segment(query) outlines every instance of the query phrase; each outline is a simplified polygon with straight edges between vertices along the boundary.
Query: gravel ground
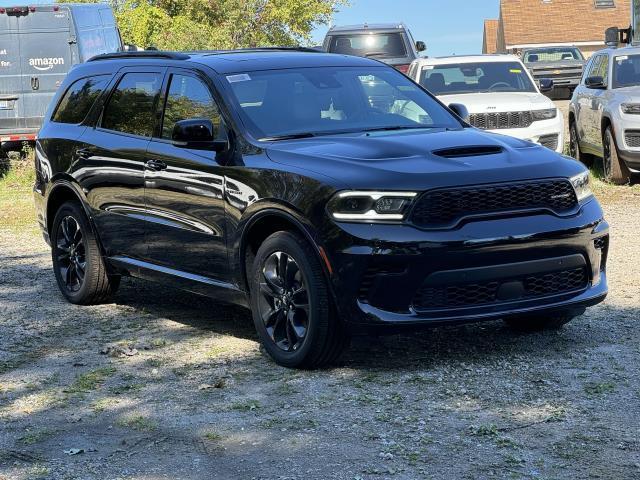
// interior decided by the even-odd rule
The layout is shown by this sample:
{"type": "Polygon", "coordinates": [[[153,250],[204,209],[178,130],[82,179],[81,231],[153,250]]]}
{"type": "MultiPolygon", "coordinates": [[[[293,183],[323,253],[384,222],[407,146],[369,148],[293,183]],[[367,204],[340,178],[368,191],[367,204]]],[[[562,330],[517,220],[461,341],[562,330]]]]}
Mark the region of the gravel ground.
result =
{"type": "Polygon", "coordinates": [[[124,280],[115,304],[81,308],[66,303],[56,288],[47,247],[32,229],[18,231],[0,230],[0,479],[290,479],[462,479],[513,478],[517,479],[640,478],[640,338],[636,325],[640,311],[640,276],[637,257],[640,240],[640,191],[634,187],[605,190],[602,198],[613,236],[610,258],[610,296],[604,304],[597,306],[559,332],[524,335],[511,332],[499,322],[437,329],[415,335],[358,339],[336,368],[311,372],[287,370],[274,365],[259,349],[247,310],[219,305],[207,299],[130,279],[124,280]]]}

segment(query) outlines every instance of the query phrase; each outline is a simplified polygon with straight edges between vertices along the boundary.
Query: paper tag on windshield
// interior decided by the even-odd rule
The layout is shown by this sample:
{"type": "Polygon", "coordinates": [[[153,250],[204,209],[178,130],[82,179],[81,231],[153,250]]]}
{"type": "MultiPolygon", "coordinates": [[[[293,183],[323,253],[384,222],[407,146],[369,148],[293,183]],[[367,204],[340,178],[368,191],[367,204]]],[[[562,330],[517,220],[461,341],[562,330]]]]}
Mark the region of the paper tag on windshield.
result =
{"type": "Polygon", "coordinates": [[[621,62],[627,60],[628,60],[628,56],[624,55],[626,56],[620,56],[616,57],[617,62],[621,62]]]}
{"type": "Polygon", "coordinates": [[[513,73],[518,74],[522,73],[522,70],[520,69],[510,69],[510,73],[513,73]]]}
{"type": "Polygon", "coordinates": [[[229,83],[233,83],[246,81],[250,81],[251,77],[247,74],[237,74],[235,75],[230,75],[226,77],[229,83]]]}
{"type": "Polygon", "coordinates": [[[435,66],[431,65],[427,65],[422,68],[425,70],[431,70],[435,68],[435,66]]]}

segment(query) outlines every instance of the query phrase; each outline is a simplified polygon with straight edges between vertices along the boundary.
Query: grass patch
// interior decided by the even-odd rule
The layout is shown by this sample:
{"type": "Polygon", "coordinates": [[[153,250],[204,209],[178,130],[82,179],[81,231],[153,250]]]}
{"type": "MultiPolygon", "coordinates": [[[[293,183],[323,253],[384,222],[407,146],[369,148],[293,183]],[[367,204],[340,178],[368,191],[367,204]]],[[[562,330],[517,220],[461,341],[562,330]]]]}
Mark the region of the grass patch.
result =
{"type": "Polygon", "coordinates": [[[118,405],[120,401],[117,399],[110,397],[104,398],[94,401],[91,405],[92,410],[99,413],[112,409],[118,405]]]}
{"type": "Polygon", "coordinates": [[[33,156],[29,155],[26,159],[2,164],[4,168],[0,174],[0,229],[12,231],[31,231],[36,234],[38,232],[32,194],[32,190],[35,180],[35,174],[33,156]]]}
{"type": "Polygon", "coordinates": [[[35,444],[40,442],[46,438],[54,434],[55,431],[47,429],[40,429],[36,430],[30,430],[32,431],[27,430],[25,434],[19,439],[22,444],[26,446],[35,444]]]}
{"type": "Polygon", "coordinates": [[[219,441],[223,439],[222,435],[216,432],[212,431],[208,431],[203,434],[203,438],[207,439],[206,440],[214,442],[219,441]]]}
{"type": "Polygon", "coordinates": [[[104,367],[79,375],[76,379],[73,384],[69,386],[70,387],[64,391],[67,393],[76,394],[87,393],[97,389],[110,376],[116,373],[116,367],[104,367]]]}
{"type": "Polygon", "coordinates": [[[587,394],[593,396],[599,395],[603,395],[615,391],[616,387],[615,383],[611,382],[603,382],[599,383],[595,382],[592,382],[585,385],[584,389],[587,394]]]}
{"type": "Polygon", "coordinates": [[[236,402],[231,405],[231,410],[242,411],[252,411],[260,409],[260,403],[256,400],[248,400],[243,402],[236,402]]]}
{"type": "Polygon", "coordinates": [[[125,427],[140,431],[152,431],[157,429],[157,423],[153,420],[147,417],[137,414],[139,415],[130,415],[122,418],[117,421],[117,425],[121,427],[125,427]]]}
{"type": "Polygon", "coordinates": [[[499,431],[498,427],[494,424],[488,424],[486,425],[471,426],[469,429],[469,433],[474,436],[487,437],[496,437],[499,435],[499,431]]]}

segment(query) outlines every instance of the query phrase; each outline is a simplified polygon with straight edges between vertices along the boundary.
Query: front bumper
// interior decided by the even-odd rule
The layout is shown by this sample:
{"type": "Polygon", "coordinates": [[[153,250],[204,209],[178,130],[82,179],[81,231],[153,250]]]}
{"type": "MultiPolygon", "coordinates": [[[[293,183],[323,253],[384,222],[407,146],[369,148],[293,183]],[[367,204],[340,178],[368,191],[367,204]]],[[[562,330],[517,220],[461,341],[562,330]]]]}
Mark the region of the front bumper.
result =
{"type": "Polygon", "coordinates": [[[467,223],[454,230],[428,231],[402,225],[336,224],[332,241],[325,245],[333,269],[332,286],[340,315],[355,329],[363,328],[420,326],[482,321],[526,313],[556,310],[580,310],[603,300],[607,293],[606,260],[608,249],[608,225],[596,200],[590,200],[574,217],[562,218],[547,214],[492,219],[467,223]],[[466,304],[462,302],[434,307],[415,306],[426,285],[459,288],[481,288],[488,283],[500,288],[500,298],[466,304]],[[564,268],[562,262],[572,269],[581,264],[585,273],[585,284],[566,291],[560,283],[557,291],[547,291],[542,295],[528,296],[518,291],[518,282],[527,275],[541,275],[564,268]]]}

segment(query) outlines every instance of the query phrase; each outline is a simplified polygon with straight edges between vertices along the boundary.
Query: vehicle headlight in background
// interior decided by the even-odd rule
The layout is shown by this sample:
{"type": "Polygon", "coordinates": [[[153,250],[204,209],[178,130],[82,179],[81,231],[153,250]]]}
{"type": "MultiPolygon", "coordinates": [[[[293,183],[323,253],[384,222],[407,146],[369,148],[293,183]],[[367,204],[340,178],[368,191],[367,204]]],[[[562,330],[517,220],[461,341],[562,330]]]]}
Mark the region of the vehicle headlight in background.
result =
{"type": "Polygon", "coordinates": [[[551,109],[535,110],[531,111],[533,121],[549,120],[550,119],[556,118],[557,114],[557,108],[549,108],[551,109]]]}
{"type": "Polygon", "coordinates": [[[580,202],[591,197],[593,194],[590,187],[590,182],[589,173],[590,172],[586,171],[582,173],[572,177],[569,179],[575,191],[578,201],[580,202]]]}
{"type": "Polygon", "coordinates": [[[413,192],[344,191],[339,193],[329,202],[328,209],[333,218],[340,221],[365,222],[399,222],[403,221],[417,193],[413,192]]]}
{"type": "Polygon", "coordinates": [[[640,114],[640,104],[634,103],[625,103],[621,104],[621,109],[623,113],[628,114],[636,114],[636,115],[640,114]]]}

